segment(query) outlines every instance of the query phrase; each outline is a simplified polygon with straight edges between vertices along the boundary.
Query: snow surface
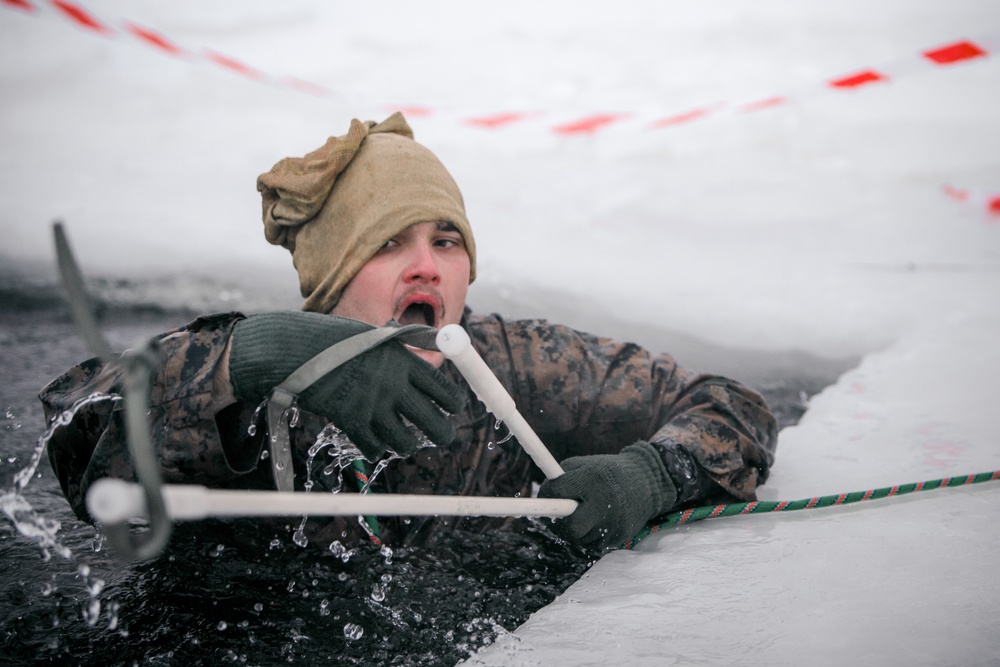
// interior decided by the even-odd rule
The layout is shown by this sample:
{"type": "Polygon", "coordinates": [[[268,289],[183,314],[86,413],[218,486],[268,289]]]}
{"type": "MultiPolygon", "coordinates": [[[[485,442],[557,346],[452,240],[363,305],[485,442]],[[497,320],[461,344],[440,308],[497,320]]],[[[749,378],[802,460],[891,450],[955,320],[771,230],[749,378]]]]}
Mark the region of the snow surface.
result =
{"type": "MultiPolygon", "coordinates": [[[[600,323],[762,353],[802,351],[830,359],[863,356],[862,363],[814,399],[802,423],[781,433],[777,464],[760,497],[785,500],[1000,469],[1000,344],[1000,220],[977,205],[944,197],[945,184],[1000,195],[1000,57],[944,67],[920,67],[917,53],[958,39],[1000,34],[1000,4],[987,0],[625,2],[365,3],[119,0],[85,5],[118,31],[125,20],[157,30],[193,53],[210,48],[277,76],[292,75],[335,91],[325,99],[233,74],[196,57],[171,58],[121,33],[103,36],[72,26],[48,3],[31,12],[0,6],[0,107],[1,269],[51,266],[50,222],[63,219],[88,275],[162,278],[182,300],[185,284],[218,283],[245,308],[295,305],[297,288],[287,252],[263,242],[255,178],[283,156],[303,154],[345,130],[351,117],[382,120],[394,104],[424,106],[434,113],[409,117],[418,139],[438,154],[462,187],[478,241],[481,277],[470,292],[471,305],[518,315],[545,315],[601,333],[600,323]],[[792,98],[787,106],[651,130],[648,121],[720,102],[737,105],[779,94],[792,98]],[[591,136],[557,136],[551,126],[606,111],[634,115],[591,136]],[[885,64],[899,76],[855,91],[828,91],[824,80],[885,64]],[[492,130],[467,126],[462,118],[507,111],[539,112],[527,122],[492,130]]],[[[636,551],[610,553],[564,595],[469,664],[841,664],[845,663],[1000,664],[997,516],[1000,490],[995,483],[837,509],[708,521],[650,537],[636,551]]]]}

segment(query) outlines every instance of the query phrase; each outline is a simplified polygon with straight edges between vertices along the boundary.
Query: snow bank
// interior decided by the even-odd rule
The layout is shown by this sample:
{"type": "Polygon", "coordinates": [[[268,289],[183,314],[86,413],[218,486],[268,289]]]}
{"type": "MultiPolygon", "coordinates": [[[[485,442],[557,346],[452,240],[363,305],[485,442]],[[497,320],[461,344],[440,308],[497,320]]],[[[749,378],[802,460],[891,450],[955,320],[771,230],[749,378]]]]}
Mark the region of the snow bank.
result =
{"type": "MultiPolygon", "coordinates": [[[[632,552],[612,552],[552,604],[538,612],[517,631],[465,663],[471,665],[600,665],[615,656],[636,665],[707,664],[755,665],[930,664],[991,664],[1000,658],[1000,643],[996,636],[999,556],[995,547],[995,520],[1000,504],[997,483],[938,490],[844,507],[710,520],[654,534],[632,552]]],[[[816,398],[800,424],[782,432],[775,474],[759,494],[762,500],[793,500],[1000,469],[998,431],[991,407],[1000,400],[996,371],[1000,364],[1000,317],[945,317],[867,359],[816,398]]]]}

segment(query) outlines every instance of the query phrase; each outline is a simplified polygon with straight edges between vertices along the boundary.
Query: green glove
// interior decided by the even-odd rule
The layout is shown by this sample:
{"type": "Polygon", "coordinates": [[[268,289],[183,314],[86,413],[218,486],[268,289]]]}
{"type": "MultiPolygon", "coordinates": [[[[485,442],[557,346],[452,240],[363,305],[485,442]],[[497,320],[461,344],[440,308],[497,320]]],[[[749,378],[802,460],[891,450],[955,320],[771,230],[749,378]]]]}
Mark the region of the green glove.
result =
{"type": "Polygon", "coordinates": [[[562,462],[564,474],[541,485],[538,495],[545,498],[565,498],[578,500],[580,504],[573,514],[553,521],[552,529],[565,539],[576,544],[593,545],[602,548],[613,547],[636,535],[650,519],[671,509],[677,500],[677,491],[655,446],[643,441],[639,441],[615,455],[594,455],[569,458],[562,462]]]}
{"type": "MultiPolygon", "coordinates": [[[[389,447],[404,457],[416,451],[418,440],[412,431],[404,425],[404,417],[434,442],[447,445],[454,437],[454,427],[442,409],[452,414],[462,408],[466,399],[461,390],[436,369],[410,352],[397,341],[390,340],[343,364],[302,392],[298,402],[303,409],[328,418],[355,443],[367,459],[374,461],[389,447]]],[[[324,314],[301,312],[276,312],[252,316],[237,323],[233,330],[229,366],[230,378],[237,398],[249,402],[259,401],[301,365],[331,345],[375,327],[358,321],[324,314]]]]}

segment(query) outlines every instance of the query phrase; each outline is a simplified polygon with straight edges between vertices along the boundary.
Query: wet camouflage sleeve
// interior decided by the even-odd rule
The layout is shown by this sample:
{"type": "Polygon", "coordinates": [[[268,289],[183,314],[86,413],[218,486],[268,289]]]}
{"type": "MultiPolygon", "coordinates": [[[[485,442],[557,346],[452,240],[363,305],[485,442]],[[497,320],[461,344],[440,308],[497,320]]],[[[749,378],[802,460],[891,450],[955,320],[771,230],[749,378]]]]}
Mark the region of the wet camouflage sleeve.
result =
{"type": "Polygon", "coordinates": [[[761,396],[733,381],[720,377],[698,374],[680,368],[670,355],[654,355],[634,344],[600,338],[541,320],[505,321],[496,316],[470,319],[470,332],[483,357],[512,394],[523,415],[558,460],[573,456],[616,452],[639,439],[662,443],[675,443],[687,450],[725,491],[742,500],[756,499],[755,488],[766,479],[776,445],[777,423],[761,396]]]}
{"type": "MultiPolygon", "coordinates": [[[[182,328],[162,335],[158,340],[166,362],[155,376],[150,398],[152,434],[164,479],[169,482],[202,483],[217,482],[235,478],[248,471],[234,468],[222,444],[216,422],[216,415],[235,401],[227,381],[220,382],[220,362],[225,352],[232,326],[242,316],[236,313],[201,318],[182,328]]],[[[56,429],[48,445],[49,459],[65,495],[78,516],[88,519],[84,504],[85,493],[93,481],[105,476],[134,480],[124,429],[121,395],[121,369],[116,365],[106,365],[96,358],[74,367],[48,384],[40,393],[48,425],[83,401],[67,424],[56,429]]]]}
{"type": "MultiPolygon", "coordinates": [[[[750,499],[767,474],[775,444],[775,421],[758,395],[728,380],[686,372],[667,355],[654,356],[636,345],[599,338],[537,320],[508,322],[493,314],[464,320],[477,349],[516,401],[518,408],[559,460],[576,455],[614,453],[638,439],[679,444],[692,454],[724,490],[739,498],[750,499]]],[[[230,314],[202,318],[159,339],[166,363],[156,375],[151,395],[151,419],[154,444],[165,481],[231,488],[272,488],[269,466],[261,463],[260,454],[267,435],[260,419],[254,436],[247,431],[255,407],[236,402],[223,365],[233,324],[243,316],[230,314]]],[[[134,479],[127,448],[120,401],[120,371],[91,359],[52,381],[40,394],[49,424],[81,401],[85,402],[49,441],[49,459],[65,494],[77,515],[88,521],[83,498],[90,484],[101,476],[134,479]]],[[[541,473],[515,441],[503,442],[504,431],[465,387],[471,399],[464,411],[455,416],[456,440],[448,445],[427,448],[384,469],[374,487],[377,492],[509,496],[531,494],[531,481],[541,481],[541,473]]],[[[311,469],[318,490],[340,488],[340,475],[326,476],[327,457],[309,453],[329,422],[303,411],[292,433],[297,489],[303,490],[311,469]]],[[[431,540],[440,529],[490,530],[507,524],[507,520],[430,517],[411,520],[384,518],[382,524],[389,537],[416,542],[431,540]]],[[[317,521],[313,540],[367,539],[354,518],[317,521]]],[[[444,370],[456,383],[464,381],[448,364],[444,370]]]]}

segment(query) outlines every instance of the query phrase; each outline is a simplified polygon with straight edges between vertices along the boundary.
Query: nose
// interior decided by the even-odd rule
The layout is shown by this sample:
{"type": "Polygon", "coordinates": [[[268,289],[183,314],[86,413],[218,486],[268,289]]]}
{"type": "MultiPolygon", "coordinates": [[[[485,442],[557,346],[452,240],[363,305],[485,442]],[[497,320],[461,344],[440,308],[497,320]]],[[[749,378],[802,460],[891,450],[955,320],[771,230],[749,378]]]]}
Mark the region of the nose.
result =
{"type": "Polygon", "coordinates": [[[431,244],[421,242],[412,245],[407,257],[407,263],[404,275],[404,281],[408,283],[415,282],[424,282],[434,285],[439,285],[441,276],[431,244]]]}

